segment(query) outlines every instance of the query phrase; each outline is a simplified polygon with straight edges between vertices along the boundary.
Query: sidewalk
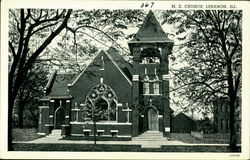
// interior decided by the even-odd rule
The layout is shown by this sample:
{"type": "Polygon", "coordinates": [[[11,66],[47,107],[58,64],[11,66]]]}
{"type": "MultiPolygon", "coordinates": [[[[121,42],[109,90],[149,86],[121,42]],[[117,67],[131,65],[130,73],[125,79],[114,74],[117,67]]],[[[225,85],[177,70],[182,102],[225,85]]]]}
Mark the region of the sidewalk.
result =
{"type": "MultiPolygon", "coordinates": [[[[131,140],[129,141],[98,141],[95,143],[100,144],[110,144],[129,145],[135,145],[148,146],[148,147],[152,146],[152,148],[154,148],[153,146],[158,146],[160,147],[164,145],[164,146],[173,145],[192,146],[229,146],[229,144],[198,144],[190,143],[186,143],[179,141],[167,141],[169,140],[163,141],[139,141],[131,140]]],[[[40,144],[47,143],[56,144],[54,143],[61,144],[94,144],[94,141],[82,140],[62,140],[61,137],[57,137],[47,136],[35,140],[29,141],[13,141],[13,143],[33,143],[40,144]]]]}

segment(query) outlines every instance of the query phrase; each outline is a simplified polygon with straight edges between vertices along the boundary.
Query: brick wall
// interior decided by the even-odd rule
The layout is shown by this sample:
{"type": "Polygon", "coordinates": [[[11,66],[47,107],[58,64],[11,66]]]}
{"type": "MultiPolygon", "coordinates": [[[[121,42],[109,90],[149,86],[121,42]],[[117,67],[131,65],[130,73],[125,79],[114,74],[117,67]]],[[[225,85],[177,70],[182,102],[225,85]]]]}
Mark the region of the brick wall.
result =
{"type": "MultiPolygon", "coordinates": [[[[112,124],[113,125],[107,124],[98,124],[97,122],[96,127],[96,129],[99,130],[105,130],[104,135],[110,135],[111,137],[111,130],[118,130],[118,136],[131,136],[131,125],[127,124],[121,125],[123,124],[116,124],[118,125],[112,124]]],[[[91,130],[90,135],[92,135],[94,134],[93,129],[94,131],[94,125],[92,124],[85,125],[83,124],[71,124],[71,134],[80,134],[84,135],[83,130],[84,129],[89,129],[91,130]]]]}

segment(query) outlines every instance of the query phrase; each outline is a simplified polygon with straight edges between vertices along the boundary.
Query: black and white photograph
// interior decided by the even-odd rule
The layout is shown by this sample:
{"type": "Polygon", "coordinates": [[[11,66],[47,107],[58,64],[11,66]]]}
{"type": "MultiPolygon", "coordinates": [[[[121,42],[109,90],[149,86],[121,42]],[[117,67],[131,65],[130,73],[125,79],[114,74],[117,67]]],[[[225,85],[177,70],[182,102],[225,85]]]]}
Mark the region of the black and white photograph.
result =
{"type": "Polygon", "coordinates": [[[192,159],[192,153],[195,159],[249,159],[249,79],[247,68],[249,61],[249,26],[249,11],[250,3],[244,2],[217,3],[216,1],[197,1],[193,2],[171,1],[85,1],[57,1],[40,5],[42,1],[34,1],[33,5],[27,2],[19,5],[13,0],[8,3],[3,1],[7,7],[1,11],[1,22],[1,39],[1,143],[4,148],[1,158],[5,159],[12,156],[16,159],[26,158],[30,159],[60,157],[58,158],[103,159],[192,159]],[[36,153],[40,156],[34,157],[36,153]]]}

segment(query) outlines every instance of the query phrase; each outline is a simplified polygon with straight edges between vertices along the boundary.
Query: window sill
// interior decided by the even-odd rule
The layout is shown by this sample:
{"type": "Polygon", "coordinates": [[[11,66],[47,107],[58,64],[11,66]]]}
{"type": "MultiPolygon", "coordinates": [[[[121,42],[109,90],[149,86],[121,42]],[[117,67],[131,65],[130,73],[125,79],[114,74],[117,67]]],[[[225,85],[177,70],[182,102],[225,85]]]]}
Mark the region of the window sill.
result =
{"type": "Polygon", "coordinates": [[[142,95],[149,96],[161,96],[163,94],[144,94],[142,95]]]}
{"type": "MultiPolygon", "coordinates": [[[[130,123],[126,122],[118,122],[112,121],[114,122],[96,122],[97,125],[133,125],[129,122],[130,123]]],[[[89,123],[85,122],[70,122],[70,124],[81,124],[81,125],[85,124],[89,124],[93,125],[93,122],[87,122],[89,123]]]]}

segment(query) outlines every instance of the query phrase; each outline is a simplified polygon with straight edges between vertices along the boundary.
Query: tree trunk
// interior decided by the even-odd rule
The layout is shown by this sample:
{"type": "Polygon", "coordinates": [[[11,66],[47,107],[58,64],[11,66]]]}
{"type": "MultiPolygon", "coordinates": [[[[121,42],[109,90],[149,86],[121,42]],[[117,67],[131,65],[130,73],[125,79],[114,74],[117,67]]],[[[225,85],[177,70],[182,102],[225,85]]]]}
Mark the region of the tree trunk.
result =
{"type": "Polygon", "coordinates": [[[92,109],[92,119],[93,123],[94,127],[93,125],[94,137],[94,143],[96,146],[96,121],[95,110],[95,106],[93,106],[92,109]]]}
{"type": "Polygon", "coordinates": [[[229,98],[230,114],[230,150],[231,152],[235,152],[237,150],[236,145],[236,139],[235,124],[235,106],[236,94],[234,94],[235,91],[233,81],[233,77],[231,65],[231,61],[229,57],[227,56],[226,55],[227,63],[228,81],[228,94],[229,98]]]}
{"type": "Polygon", "coordinates": [[[23,120],[24,116],[23,118],[24,111],[25,101],[24,103],[21,99],[20,102],[18,112],[18,128],[23,128],[24,124],[23,126],[23,120]]]}
{"type": "Polygon", "coordinates": [[[230,151],[233,152],[237,151],[236,142],[236,138],[235,123],[235,99],[230,97],[230,151]]]}
{"type": "Polygon", "coordinates": [[[12,141],[12,115],[14,103],[13,96],[12,97],[11,93],[9,93],[9,100],[8,115],[8,151],[12,151],[13,150],[12,141]]]}

